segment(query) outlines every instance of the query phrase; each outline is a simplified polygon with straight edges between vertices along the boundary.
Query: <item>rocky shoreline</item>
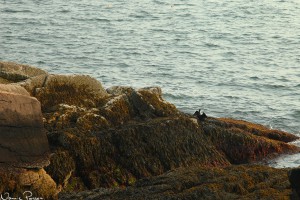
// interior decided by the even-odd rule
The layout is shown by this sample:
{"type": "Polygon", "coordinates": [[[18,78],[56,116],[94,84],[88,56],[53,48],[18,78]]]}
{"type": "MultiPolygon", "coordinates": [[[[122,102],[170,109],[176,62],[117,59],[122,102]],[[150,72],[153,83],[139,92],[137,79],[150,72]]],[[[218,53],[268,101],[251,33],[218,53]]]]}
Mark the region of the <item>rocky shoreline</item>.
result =
{"type": "Polygon", "coordinates": [[[54,75],[34,67],[10,62],[0,62],[0,177],[0,194],[8,194],[15,197],[24,196],[24,191],[29,190],[37,197],[48,199],[197,199],[285,199],[296,198],[292,188],[296,189],[297,181],[290,183],[288,175],[289,169],[276,169],[254,163],[283,154],[299,153],[299,148],[289,143],[297,139],[297,136],[282,131],[269,129],[261,125],[234,119],[209,117],[201,122],[191,115],[180,112],[174,105],[164,100],[160,87],[136,88],[117,86],[106,89],[93,77],[82,75],[54,75]]]}

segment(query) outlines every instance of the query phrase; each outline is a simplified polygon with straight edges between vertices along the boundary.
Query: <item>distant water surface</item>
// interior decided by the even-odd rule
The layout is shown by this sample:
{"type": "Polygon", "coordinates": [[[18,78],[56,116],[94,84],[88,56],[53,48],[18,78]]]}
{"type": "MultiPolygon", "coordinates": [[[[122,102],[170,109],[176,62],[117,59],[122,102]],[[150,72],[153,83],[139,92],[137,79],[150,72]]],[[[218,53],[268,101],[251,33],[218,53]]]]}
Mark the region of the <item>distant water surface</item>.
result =
{"type": "Polygon", "coordinates": [[[228,0],[224,1],[214,0],[137,0],[126,1],[72,0],[68,1],[54,0],[45,1],[37,0],[0,0],[0,60],[6,60],[33,65],[55,73],[74,74],[72,73],[89,74],[102,82],[104,86],[123,85],[136,87],[151,86],[159,86],[163,89],[164,97],[184,112],[192,113],[200,107],[210,116],[237,118],[263,124],[272,128],[284,130],[300,135],[300,0],[294,0],[228,0]]]}

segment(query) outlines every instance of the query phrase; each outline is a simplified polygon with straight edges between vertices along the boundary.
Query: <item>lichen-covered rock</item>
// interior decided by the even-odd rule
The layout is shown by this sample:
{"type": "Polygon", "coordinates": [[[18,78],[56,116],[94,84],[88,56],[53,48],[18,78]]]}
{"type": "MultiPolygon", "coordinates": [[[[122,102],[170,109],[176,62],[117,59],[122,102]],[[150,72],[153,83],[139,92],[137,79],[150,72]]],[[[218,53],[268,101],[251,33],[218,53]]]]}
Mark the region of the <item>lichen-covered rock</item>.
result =
{"type": "Polygon", "coordinates": [[[127,189],[117,188],[107,189],[101,188],[93,190],[76,193],[60,194],[60,199],[81,199],[83,198],[92,200],[101,199],[192,199],[276,199],[289,199],[291,194],[291,188],[287,178],[287,169],[276,169],[265,166],[231,166],[226,168],[214,167],[199,167],[179,168],[158,176],[142,179],[138,181],[132,186],[125,188],[127,189]]]}
{"type": "Polygon", "coordinates": [[[20,64],[12,62],[10,62],[0,61],[0,78],[1,83],[17,82],[25,80],[31,77],[38,76],[38,75],[47,74],[45,71],[38,68],[27,65],[20,64]]]}
{"type": "MultiPolygon", "coordinates": [[[[241,123],[241,121],[228,120],[220,119],[208,118],[203,124],[204,133],[207,135],[214,144],[226,157],[232,164],[240,164],[252,162],[261,160],[265,158],[271,158],[279,154],[288,153],[294,153],[299,152],[299,148],[293,145],[287,143],[283,141],[278,141],[280,137],[285,141],[287,137],[287,133],[278,131],[275,131],[279,134],[282,134],[282,136],[278,136],[277,140],[269,139],[269,135],[265,134],[266,128],[260,126],[260,129],[262,129],[262,133],[257,129],[253,132],[252,125],[253,127],[256,125],[249,123],[241,123]],[[226,123],[228,121],[231,123],[226,123]]],[[[290,136],[296,139],[296,136],[290,136]]]]}

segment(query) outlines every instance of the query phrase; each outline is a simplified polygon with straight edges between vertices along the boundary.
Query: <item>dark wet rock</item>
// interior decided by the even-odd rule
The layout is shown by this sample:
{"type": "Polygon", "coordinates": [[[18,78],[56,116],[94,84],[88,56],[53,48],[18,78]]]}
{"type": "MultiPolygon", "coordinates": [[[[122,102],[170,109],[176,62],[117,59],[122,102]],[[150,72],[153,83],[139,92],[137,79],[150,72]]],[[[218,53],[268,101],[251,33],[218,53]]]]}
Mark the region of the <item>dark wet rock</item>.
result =
{"type": "Polygon", "coordinates": [[[88,199],[92,200],[101,199],[192,199],[277,199],[290,199],[291,191],[290,185],[287,179],[287,169],[276,169],[265,166],[231,166],[223,168],[217,167],[200,167],[178,168],[158,176],[156,176],[139,180],[132,186],[127,187],[126,189],[120,188],[115,188],[107,189],[101,188],[93,190],[76,193],[60,193],[60,199],[88,199]]]}
{"type": "Polygon", "coordinates": [[[293,168],[295,169],[291,169],[288,174],[290,183],[293,191],[293,198],[291,199],[300,199],[300,168],[293,168]]]}

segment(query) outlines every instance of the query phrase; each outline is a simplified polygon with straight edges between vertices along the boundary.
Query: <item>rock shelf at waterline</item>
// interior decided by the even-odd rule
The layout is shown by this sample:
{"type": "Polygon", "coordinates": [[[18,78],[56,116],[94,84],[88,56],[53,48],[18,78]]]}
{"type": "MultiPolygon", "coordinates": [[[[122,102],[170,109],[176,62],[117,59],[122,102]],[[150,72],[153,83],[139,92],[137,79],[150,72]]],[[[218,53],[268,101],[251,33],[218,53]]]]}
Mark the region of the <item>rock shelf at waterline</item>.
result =
{"type": "Polygon", "coordinates": [[[91,199],[107,198],[118,199],[124,198],[129,199],[143,198],[154,199],[200,199],[221,198],[225,199],[244,198],[287,198],[297,195],[289,182],[288,169],[278,169],[256,164],[260,160],[271,159],[284,154],[299,153],[299,147],[288,143],[299,138],[289,133],[278,130],[273,130],[258,124],[229,118],[214,118],[207,113],[208,117],[201,121],[192,115],[180,112],[175,106],[162,98],[162,90],[158,87],[136,88],[117,86],[105,89],[99,81],[87,75],[55,75],[31,66],[2,61],[0,65],[0,112],[5,118],[0,121],[1,138],[0,153],[5,159],[1,161],[0,180],[0,194],[9,194],[16,197],[22,196],[28,188],[36,196],[48,199],[77,199],[89,197],[91,199]],[[10,107],[2,102],[14,102],[14,106],[19,109],[9,115],[6,112],[10,107]],[[26,127],[23,132],[14,131],[17,126],[26,127]],[[25,101],[33,102],[26,107],[22,106],[25,101]],[[23,147],[13,148],[21,142],[23,147]],[[18,119],[22,119],[25,124],[20,124],[18,119]],[[42,152],[36,155],[35,148],[42,152]],[[38,184],[45,180],[47,184],[38,184]],[[7,156],[8,151],[12,156],[7,156]]]}

